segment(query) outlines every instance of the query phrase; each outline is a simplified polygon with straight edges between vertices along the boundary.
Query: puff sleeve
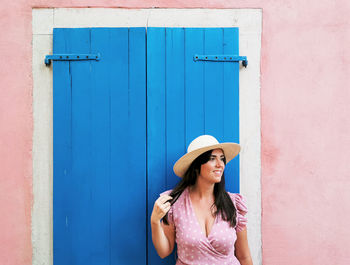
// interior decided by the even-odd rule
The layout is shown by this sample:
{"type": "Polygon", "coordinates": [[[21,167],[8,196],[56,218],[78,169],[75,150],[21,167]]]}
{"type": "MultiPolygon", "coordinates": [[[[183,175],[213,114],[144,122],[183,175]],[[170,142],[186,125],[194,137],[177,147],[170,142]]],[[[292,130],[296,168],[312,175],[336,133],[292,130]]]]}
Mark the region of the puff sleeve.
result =
{"type": "Polygon", "coordinates": [[[244,216],[246,215],[248,211],[246,205],[244,197],[242,195],[235,193],[229,193],[230,196],[237,211],[236,226],[235,228],[237,232],[239,232],[245,229],[247,224],[247,218],[244,216]]]}
{"type": "MultiPolygon", "coordinates": [[[[168,214],[168,220],[169,224],[174,224],[173,209],[173,207],[174,205],[170,207],[170,209],[167,214],[168,214]]],[[[160,194],[160,196],[165,195],[170,195],[170,194],[172,190],[168,190],[163,192],[160,194]]]]}

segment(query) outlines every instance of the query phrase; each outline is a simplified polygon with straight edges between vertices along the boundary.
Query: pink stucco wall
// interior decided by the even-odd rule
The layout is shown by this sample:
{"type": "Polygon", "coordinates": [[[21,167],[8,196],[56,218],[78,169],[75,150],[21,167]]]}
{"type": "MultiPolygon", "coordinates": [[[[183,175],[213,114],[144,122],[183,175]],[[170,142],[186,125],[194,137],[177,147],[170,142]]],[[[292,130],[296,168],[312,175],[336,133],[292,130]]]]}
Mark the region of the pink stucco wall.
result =
{"type": "Polygon", "coordinates": [[[350,2],[346,0],[329,1],[325,0],[246,1],[236,0],[209,1],[197,0],[132,1],[54,0],[50,1],[28,0],[15,0],[2,3],[0,10],[0,26],[1,30],[0,45],[0,184],[0,265],[15,265],[32,264],[31,229],[32,181],[32,141],[33,119],[32,115],[31,28],[31,8],[36,7],[128,7],[132,8],[163,7],[189,8],[194,7],[217,8],[263,8],[262,58],[261,69],[262,154],[262,218],[263,264],[333,264],[350,264],[350,233],[348,227],[350,216],[350,121],[348,117],[350,112],[350,48],[350,23],[348,17],[350,10],[350,2]]]}

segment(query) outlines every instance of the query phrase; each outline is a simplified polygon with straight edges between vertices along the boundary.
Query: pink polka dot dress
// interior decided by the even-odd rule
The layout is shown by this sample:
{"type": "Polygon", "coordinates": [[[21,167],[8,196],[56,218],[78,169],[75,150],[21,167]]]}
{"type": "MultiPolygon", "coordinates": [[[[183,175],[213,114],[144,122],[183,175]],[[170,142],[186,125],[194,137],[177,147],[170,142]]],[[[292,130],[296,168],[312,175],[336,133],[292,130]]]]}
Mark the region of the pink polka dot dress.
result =
{"type": "MultiPolygon", "coordinates": [[[[236,232],[242,231],[246,227],[247,219],[244,217],[247,211],[243,198],[240,194],[228,193],[232,200],[234,205],[237,210],[237,222],[234,228],[229,226],[229,223],[222,219],[220,214],[217,215],[208,238],[202,230],[197,220],[189,195],[189,188],[186,188],[175,203],[172,206],[168,213],[168,221],[175,226],[175,240],[177,244],[177,254],[178,258],[176,264],[177,265],[240,265],[240,263],[234,254],[234,245],[237,238],[236,232]]],[[[160,194],[170,194],[171,189],[160,194]]]]}

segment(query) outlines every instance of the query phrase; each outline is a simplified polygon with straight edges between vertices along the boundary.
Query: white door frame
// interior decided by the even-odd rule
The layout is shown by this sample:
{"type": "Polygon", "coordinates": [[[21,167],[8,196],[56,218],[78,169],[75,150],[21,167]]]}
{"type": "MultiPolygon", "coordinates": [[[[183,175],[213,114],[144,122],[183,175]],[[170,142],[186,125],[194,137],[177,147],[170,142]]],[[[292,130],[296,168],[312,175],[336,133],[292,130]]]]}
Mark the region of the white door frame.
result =
{"type": "Polygon", "coordinates": [[[52,67],[45,66],[44,61],[45,55],[52,54],[52,40],[53,28],[108,27],[239,27],[239,45],[240,55],[248,57],[248,67],[240,70],[240,105],[239,109],[240,113],[240,142],[242,149],[240,156],[240,189],[247,201],[248,211],[248,239],[254,265],[262,264],[261,221],[261,173],[260,78],[260,59],[262,24],[262,9],[165,9],[161,8],[153,9],[95,8],[41,8],[32,10],[32,41],[33,101],[33,118],[34,122],[33,139],[33,190],[32,229],[33,265],[45,264],[53,265],[53,222],[52,218],[53,184],[53,134],[52,107],[53,103],[52,92],[52,67]]]}

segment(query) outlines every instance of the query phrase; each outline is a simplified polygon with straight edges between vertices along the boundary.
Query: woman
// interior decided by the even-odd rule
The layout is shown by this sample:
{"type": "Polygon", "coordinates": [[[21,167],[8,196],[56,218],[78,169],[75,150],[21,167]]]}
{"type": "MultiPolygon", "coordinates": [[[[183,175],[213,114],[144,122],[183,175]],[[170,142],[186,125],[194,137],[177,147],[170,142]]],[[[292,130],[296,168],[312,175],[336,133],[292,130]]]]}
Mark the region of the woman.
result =
{"type": "Polygon", "coordinates": [[[247,212],[242,195],[225,192],[225,185],[224,170],[226,163],[233,159],[240,151],[240,145],[233,143],[219,143],[214,137],[207,135],[202,135],[193,140],[189,145],[187,153],[174,164],[174,173],[183,178],[173,190],[163,192],[160,197],[156,200],[151,217],[152,240],[157,252],[162,259],[172,253],[176,241],[178,258],[175,265],[182,265],[193,264],[197,265],[208,264],[253,265],[247,241],[246,220],[244,216],[247,212]]]}

